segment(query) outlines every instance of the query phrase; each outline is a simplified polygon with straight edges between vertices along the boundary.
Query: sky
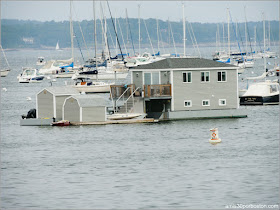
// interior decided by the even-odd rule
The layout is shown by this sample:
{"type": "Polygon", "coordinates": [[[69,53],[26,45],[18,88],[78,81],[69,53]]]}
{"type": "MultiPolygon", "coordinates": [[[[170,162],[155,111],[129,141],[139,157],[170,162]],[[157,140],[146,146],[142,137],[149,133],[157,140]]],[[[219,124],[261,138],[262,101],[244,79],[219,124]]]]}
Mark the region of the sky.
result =
{"type": "MultiPolygon", "coordinates": [[[[264,13],[266,20],[279,20],[279,0],[269,1],[249,1],[243,0],[245,1],[109,1],[110,8],[113,16],[121,17],[125,17],[125,9],[127,9],[129,18],[138,18],[139,6],[140,4],[140,17],[145,19],[152,18],[157,18],[163,20],[178,21],[182,20],[183,12],[182,6],[184,3],[185,9],[185,16],[187,21],[194,22],[208,23],[227,22],[227,8],[229,8],[233,21],[241,22],[245,22],[245,13],[248,21],[262,21],[263,19],[262,13],[264,13]]],[[[68,0],[62,1],[23,1],[10,1],[1,0],[1,19],[19,19],[24,20],[53,21],[60,21],[69,20],[70,12],[70,4],[68,0]]],[[[72,16],[73,20],[93,20],[93,0],[87,1],[73,1],[73,9],[72,16]]],[[[96,1],[97,18],[101,17],[100,1],[96,1]]],[[[106,1],[103,1],[103,6],[106,17],[109,17],[109,13],[106,1]]]]}

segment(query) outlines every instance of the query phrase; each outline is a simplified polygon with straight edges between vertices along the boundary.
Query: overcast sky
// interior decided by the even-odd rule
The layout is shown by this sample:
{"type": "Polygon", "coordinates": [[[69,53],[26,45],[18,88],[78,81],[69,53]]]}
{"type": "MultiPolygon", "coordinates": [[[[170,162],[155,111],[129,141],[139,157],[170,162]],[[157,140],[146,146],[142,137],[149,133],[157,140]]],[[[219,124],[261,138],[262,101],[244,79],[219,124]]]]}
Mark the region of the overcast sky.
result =
{"type": "MultiPolygon", "coordinates": [[[[182,18],[182,5],[184,2],[185,8],[185,16],[188,21],[206,23],[227,22],[227,15],[226,11],[229,7],[233,21],[244,22],[245,20],[245,16],[244,7],[245,7],[247,19],[249,21],[262,21],[262,12],[264,12],[266,20],[279,20],[279,0],[275,0],[273,1],[109,1],[110,8],[113,16],[117,15],[117,17],[125,17],[125,9],[127,8],[129,18],[138,18],[138,5],[140,5],[140,17],[145,19],[150,18],[158,18],[163,20],[180,21],[182,18]]],[[[58,21],[69,20],[70,9],[70,5],[69,1],[5,1],[1,0],[1,19],[8,19],[34,20],[45,21],[58,21]]],[[[93,17],[93,1],[73,1],[73,9],[74,11],[72,16],[74,20],[91,20],[93,17]]],[[[96,1],[97,12],[97,16],[100,17],[100,1],[96,1]]],[[[109,13],[106,5],[105,10],[106,17],[109,17],[109,13]]],[[[103,1],[104,5],[108,3],[103,1]]]]}

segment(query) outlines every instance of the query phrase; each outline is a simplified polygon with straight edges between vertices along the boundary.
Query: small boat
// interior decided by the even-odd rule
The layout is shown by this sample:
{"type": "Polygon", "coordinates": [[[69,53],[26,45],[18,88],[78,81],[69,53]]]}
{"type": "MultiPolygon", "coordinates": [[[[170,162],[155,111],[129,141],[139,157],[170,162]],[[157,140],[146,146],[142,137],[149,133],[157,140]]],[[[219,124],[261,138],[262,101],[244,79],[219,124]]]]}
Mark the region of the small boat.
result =
{"type": "Polygon", "coordinates": [[[275,82],[268,80],[264,82],[262,82],[254,83],[250,85],[248,89],[240,98],[240,105],[268,105],[279,104],[279,91],[280,87],[278,82],[275,82]]]}
{"type": "Polygon", "coordinates": [[[69,126],[70,124],[71,123],[67,120],[60,120],[62,121],[54,122],[53,121],[52,126],[69,126]]]}
{"type": "Polygon", "coordinates": [[[21,74],[17,76],[19,83],[25,83],[40,82],[44,79],[44,75],[40,74],[38,70],[39,69],[27,68],[23,68],[23,70],[21,74]]]}
{"type": "Polygon", "coordinates": [[[77,89],[79,92],[92,93],[105,93],[110,92],[110,85],[112,85],[115,83],[107,83],[99,81],[94,81],[94,82],[88,77],[82,77],[82,76],[74,79],[75,81],[75,83],[73,87],[77,89]]]}
{"type": "Polygon", "coordinates": [[[10,69],[2,69],[1,72],[1,77],[6,77],[10,71],[10,69]]]}
{"type": "Polygon", "coordinates": [[[46,60],[45,62],[44,57],[38,57],[36,64],[36,65],[41,66],[45,65],[46,64],[46,60]]]}
{"type": "Polygon", "coordinates": [[[116,114],[108,115],[107,118],[109,120],[121,120],[132,119],[140,116],[144,114],[138,113],[118,113],[120,114],[116,114]]]}

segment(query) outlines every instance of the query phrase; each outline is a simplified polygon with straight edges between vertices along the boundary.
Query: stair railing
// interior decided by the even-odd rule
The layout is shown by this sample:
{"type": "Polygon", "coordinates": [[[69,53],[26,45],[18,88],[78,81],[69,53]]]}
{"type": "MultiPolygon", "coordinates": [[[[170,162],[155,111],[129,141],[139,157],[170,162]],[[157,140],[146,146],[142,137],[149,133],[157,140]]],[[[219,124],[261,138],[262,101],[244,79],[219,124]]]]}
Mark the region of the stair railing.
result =
{"type": "Polygon", "coordinates": [[[127,88],[115,102],[115,105],[113,102],[114,113],[116,113],[117,102],[122,98],[123,99],[123,103],[125,103],[124,99],[124,95],[130,88],[131,87],[127,87],[127,88]]]}
{"type": "Polygon", "coordinates": [[[130,95],[124,103],[125,103],[126,111],[127,114],[127,103],[130,98],[132,98],[133,106],[134,108],[134,96],[135,92],[139,90],[141,88],[139,87],[137,88],[136,88],[134,92],[130,95]]]}

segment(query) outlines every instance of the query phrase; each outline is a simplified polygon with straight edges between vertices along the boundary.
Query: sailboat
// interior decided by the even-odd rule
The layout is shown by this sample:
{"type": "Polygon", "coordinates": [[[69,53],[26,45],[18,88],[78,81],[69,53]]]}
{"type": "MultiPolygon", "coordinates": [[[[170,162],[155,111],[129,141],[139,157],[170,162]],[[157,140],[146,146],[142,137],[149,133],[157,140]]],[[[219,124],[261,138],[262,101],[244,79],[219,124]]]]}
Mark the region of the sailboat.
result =
{"type": "MultiPolygon", "coordinates": [[[[247,91],[241,96],[240,97],[240,105],[264,105],[275,104],[279,104],[279,95],[280,87],[278,81],[273,81],[267,80],[263,82],[258,82],[250,85],[247,91]]],[[[259,77],[255,77],[247,78],[249,80],[261,79],[265,78],[268,74],[266,67],[266,57],[264,57],[264,68],[265,72],[260,76],[259,77]]],[[[263,28],[265,29],[265,21],[264,14],[263,15],[263,28]]],[[[264,31],[264,50],[265,48],[265,34],[265,30],[264,31]]]]}
{"type": "Polygon", "coordinates": [[[59,46],[59,40],[56,45],[56,48],[54,48],[58,51],[62,51],[59,46]]]}
{"type": "Polygon", "coordinates": [[[56,46],[56,50],[59,50],[59,43],[57,42],[56,46]]]}
{"type": "Polygon", "coordinates": [[[1,46],[1,50],[4,56],[7,66],[7,68],[1,69],[1,77],[6,77],[7,76],[11,69],[7,59],[4,51],[2,47],[2,44],[1,46]]]}

